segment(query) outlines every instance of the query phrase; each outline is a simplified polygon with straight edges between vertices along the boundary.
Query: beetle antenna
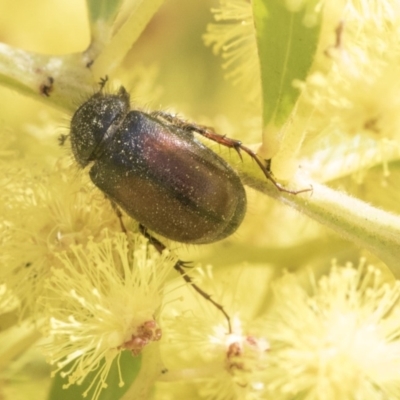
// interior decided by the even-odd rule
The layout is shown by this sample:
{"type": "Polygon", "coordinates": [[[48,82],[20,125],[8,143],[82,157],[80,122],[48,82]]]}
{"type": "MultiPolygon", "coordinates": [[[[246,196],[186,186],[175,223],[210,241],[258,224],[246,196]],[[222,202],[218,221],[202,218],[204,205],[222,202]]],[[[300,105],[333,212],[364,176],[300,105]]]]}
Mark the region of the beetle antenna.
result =
{"type": "MultiPolygon", "coordinates": [[[[178,260],[174,266],[174,269],[179,272],[182,277],[187,283],[191,285],[194,290],[198,293],[205,299],[213,304],[224,316],[227,322],[228,326],[228,333],[231,334],[232,333],[231,318],[222,305],[212,299],[211,295],[206,292],[193,282],[193,279],[188,275],[184,269],[186,263],[180,260],[178,260]]],[[[148,239],[150,244],[152,244],[159,253],[166,249],[166,246],[157,239],[148,233],[147,229],[141,224],[139,224],[139,231],[148,239]]]]}

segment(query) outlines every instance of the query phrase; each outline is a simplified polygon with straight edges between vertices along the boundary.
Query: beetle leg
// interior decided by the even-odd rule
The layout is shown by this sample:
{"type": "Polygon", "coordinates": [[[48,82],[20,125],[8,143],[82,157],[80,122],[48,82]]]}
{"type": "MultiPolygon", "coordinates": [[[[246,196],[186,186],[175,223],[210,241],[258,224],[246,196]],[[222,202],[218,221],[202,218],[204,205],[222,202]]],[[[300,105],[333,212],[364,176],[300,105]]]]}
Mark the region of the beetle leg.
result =
{"type": "Polygon", "coordinates": [[[174,115],[161,111],[154,111],[151,115],[185,131],[195,132],[206,138],[226,147],[234,149],[242,160],[242,151],[250,156],[257,164],[265,176],[279,191],[289,193],[294,195],[305,192],[312,191],[312,188],[297,190],[291,190],[286,188],[278,182],[275,179],[270,168],[271,160],[261,160],[254,151],[243,145],[241,141],[233,139],[217,133],[210,127],[199,125],[185,121],[174,115]]]}
{"type": "Polygon", "coordinates": [[[238,153],[242,151],[249,155],[257,164],[265,176],[279,191],[295,195],[305,192],[312,191],[312,188],[302,189],[298,190],[294,190],[288,189],[276,181],[270,169],[271,160],[264,160],[260,159],[254,151],[247,147],[243,145],[241,141],[229,138],[225,136],[218,134],[211,129],[207,128],[196,132],[207,138],[216,142],[229,148],[234,148],[238,153]]]}
{"type": "Polygon", "coordinates": [[[241,141],[233,139],[217,133],[211,128],[206,127],[202,126],[198,126],[194,125],[194,131],[211,140],[217,143],[229,148],[233,148],[240,156],[242,159],[241,151],[249,155],[257,164],[265,176],[279,191],[287,193],[296,195],[305,192],[312,191],[312,188],[303,189],[299,190],[294,190],[288,189],[276,181],[270,169],[271,160],[264,160],[260,159],[254,151],[247,147],[243,145],[241,141]]]}
{"type": "MultiPolygon", "coordinates": [[[[231,321],[230,317],[222,305],[213,300],[211,296],[193,282],[192,278],[185,272],[184,268],[186,263],[180,260],[178,260],[174,266],[175,270],[180,273],[180,274],[185,281],[192,286],[192,288],[204,298],[213,304],[224,316],[227,321],[228,327],[228,334],[232,333],[231,321]]],[[[157,239],[148,233],[147,229],[141,224],[139,224],[139,230],[149,241],[155,248],[160,254],[167,247],[157,239]]]]}
{"type": "Polygon", "coordinates": [[[110,199],[109,198],[112,207],[117,216],[117,217],[119,220],[122,232],[123,232],[126,234],[127,234],[127,230],[123,222],[122,215],[121,211],[116,203],[110,199]]]}
{"type": "Polygon", "coordinates": [[[107,74],[103,77],[105,78],[101,77],[99,83],[100,88],[99,91],[101,92],[104,88],[109,79],[107,74]]]}
{"type": "MultiPolygon", "coordinates": [[[[211,296],[194,283],[190,276],[188,276],[184,269],[189,267],[187,262],[182,261],[178,260],[174,266],[174,269],[179,272],[184,280],[193,287],[194,290],[198,292],[201,296],[213,304],[217,309],[221,311],[227,320],[228,328],[229,333],[232,333],[231,322],[230,318],[228,314],[225,310],[222,305],[213,300],[211,296]]],[[[139,230],[142,235],[147,238],[152,246],[160,253],[167,247],[157,239],[148,233],[147,229],[141,224],[139,224],[139,230]]],[[[119,208],[116,203],[110,200],[111,205],[117,216],[120,221],[121,229],[127,235],[127,231],[122,219],[122,214],[119,208]]]]}
{"type": "Polygon", "coordinates": [[[172,124],[172,125],[180,127],[181,125],[185,125],[187,122],[184,120],[173,114],[171,114],[165,111],[160,110],[156,110],[156,111],[149,112],[151,116],[162,121],[172,124]]]}
{"type": "Polygon", "coordinates": [[[62,134],[61,134],[58,139],[59,144],[60,146],[64,146],[65,142],[66,142],[70,135],[62,134]]]}

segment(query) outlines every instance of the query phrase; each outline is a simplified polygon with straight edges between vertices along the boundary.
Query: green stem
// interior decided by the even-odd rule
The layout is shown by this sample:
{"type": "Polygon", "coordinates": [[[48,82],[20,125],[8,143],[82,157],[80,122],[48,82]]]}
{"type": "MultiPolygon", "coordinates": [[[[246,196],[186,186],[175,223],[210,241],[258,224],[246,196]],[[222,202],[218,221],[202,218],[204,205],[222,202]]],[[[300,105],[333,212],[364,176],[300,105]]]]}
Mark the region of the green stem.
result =
{"type": "Polygon", "coordinates": [[[140,372],[131,386],[122,398],[121,400],[145,400],[149,399],[156,379],[160,376],[164,367],[161,358],[159,343],[152,343],[151,345],[146,347],[142,353],[142,362],[140,372]]]}
{"type": "Polygon", "coordinates": [[[343,192],[338,191],[307,179],[297,179],[296,188],[306,188],[312,186],[313,191],[297,195],[280,192],[271,184],[257,178],[246,173],[242,178],[246,184],[273,197],[332,229],[341,236],[359,246],[367,249],[386,263],[396,277],[400,277],[400,216],[391,213],[374,207],[358,199],[352,197],[343,192]]]}
{"type": "Polygon", "coordinates": [[[65,110],[73,111],[81,100],[77,95],[82,96],[93,92],[93,80],[91,72],[85,65],[84,55],[80,54],[74,54],[58,56],[37,54],[19,49],[0,43],[0,83],[18,92],[53,105],[65,110]]]}

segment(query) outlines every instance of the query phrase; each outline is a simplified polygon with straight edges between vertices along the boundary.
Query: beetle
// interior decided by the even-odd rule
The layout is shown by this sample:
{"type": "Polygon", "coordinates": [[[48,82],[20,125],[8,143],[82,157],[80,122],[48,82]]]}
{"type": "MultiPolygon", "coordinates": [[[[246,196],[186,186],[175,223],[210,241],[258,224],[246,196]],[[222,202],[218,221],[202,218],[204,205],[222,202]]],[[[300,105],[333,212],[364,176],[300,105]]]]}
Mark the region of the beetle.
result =
{"type": "MultiPolygon", "coordinates": [[[[169,114],[159,111],[148,113],[130,109],[130,95],[122,85],[116,93],[103,93],[107,78],[100,82],[101,89],[80,106],[73,115],[70,126],[70,137],[72,152],[78,164],[83,168],[90,166],[89,174],[93,182],[114,204],[124,230],[118,206],[139,223],[140,231],[160,253],[166,247],[147,230],[181,243],[198,244],[212,243],[228,237],[238,229],[246,212],[246,192],[238,175],[227,162],[197,139],[193,133],[197,133],[218,143],[236,150],[241,157],[241,150],[252,157],[266,176],[279,190],[294,194],[310,190],[290,191],[276,182],[269,170],[253,151],[246,147],[239,141],[217,134],[210,128],[190,123],[169,114]]],[[[194,289],[218,308],[226,317],[231,332],[230,318],[222,306],[216,302],[193,282],[183,269],[185,263],[179,260],[174,267],[194,289]]]]}
{"type": "Polygon", "coordinates": [[[233,234],[241,224],[246,211],[246,193],[238,175],[227,162],[194,137],[194,131],[225,146],[232,147],[241,155],[240,150],[244,151],[254,159],[266,176],[279,190],[294,194],[310,190],[291,191],[283,187],[275,180],[259,158],[239,141],[216,134],[212,129],[186,122],[169,114],[157,111],[150,113],[130,109],[130,96],[122,85],[116,94],[103,94],[104,79],[101,89],[80,106],[72,117],[70,131],[72,151],[77,162],[82,167],[92,164],[89,174],[94,184],[130,216],[148,229],[162,236],[182,243],[201,244],[216,242],[233,234]]]}
{"type": "Polygon", "coordinates": [[[156,113],[152,114],[130,109],[129,94],[122,86],[116,94],[105,94],[101,91],[97,93],[79,107],[73,116],[71,123],[70,135],[72,150],[76,160],[82,168],[92,163],[89,173],[94,184],[130,216],[155,233],[178,242],[197,244],[211,243],[222,239],[234,233],[243,220],[246,210],[246,193],[238,175],[227,162],[195,138],[193,132],[168,122],[156,113]]]}

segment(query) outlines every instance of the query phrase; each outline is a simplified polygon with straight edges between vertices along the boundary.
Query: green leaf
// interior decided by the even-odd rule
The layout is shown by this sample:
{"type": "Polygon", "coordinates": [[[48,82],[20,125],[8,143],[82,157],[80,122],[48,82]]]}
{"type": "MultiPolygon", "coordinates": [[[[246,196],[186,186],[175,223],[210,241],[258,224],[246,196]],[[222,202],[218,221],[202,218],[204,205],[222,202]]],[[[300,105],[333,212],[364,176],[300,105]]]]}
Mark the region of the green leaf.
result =
{"type": "Polygon", "coordinates": [[[114,32],[110,40],[105,42],[97,57],[91,57],[95,60],[92,67],[92,71],[96,81],[97,81],[106,74],[111,74],[122,62],[127,53],[146,27],[149,22],[165,0],[134,0],[126,13],[126,18],[123,23],[116,32],[114,32]]]}
{"type": "MultiPolygon", "coordinates": [[[[124,395],[135,380],[141,368],[141,357],[133,357],[130,351],[125,351],[121,353],[120,364],[120,368],[124,384],[121,388],[119,385],[120,381],[117,360],[115,358],[106,381],[108,387],[101,391],[98,400],[118,400],[124,395]]],[[[87,376],[82,385],[72,385],[66,389],[62,388],[67,382],[69,378],[62,378],[59,372],[55,377],[47,400],[76,400],[83,399],[83,393],[92,382],[99,370],[104,365],[104,360],[99,366],[99,368],[93,371],[87,376]]],[[[93,394],[93,389],[88,394],[87,398],[90,399],[93,394]]],[[[66,366],[66,370],[71,366],[66,366]]]]}
{"type": "Polygon", "coordinates": [[[261,72],[263,103],[263,126],[272,125],[281,127],[287,119],[296,103],[300,91],[293,86],[293,80],[305,80],[312,64],[318,43],[321,21],[321,15],[304,7],[300,10],[290,11],[284,0],[252,0],[261,72]]]}
{"type": "Polygon", "coordinates": [[[115,17],[117,13],[122,2],[122,0],[86,0],[88,11],[90,24],[95,25],[97,21],[112,21],[115,17]]]}

